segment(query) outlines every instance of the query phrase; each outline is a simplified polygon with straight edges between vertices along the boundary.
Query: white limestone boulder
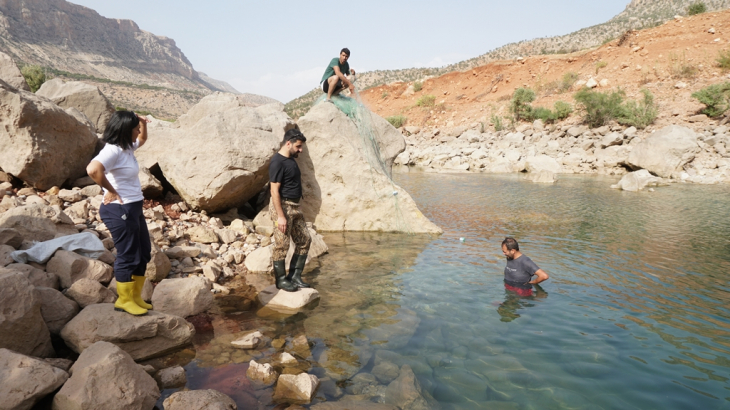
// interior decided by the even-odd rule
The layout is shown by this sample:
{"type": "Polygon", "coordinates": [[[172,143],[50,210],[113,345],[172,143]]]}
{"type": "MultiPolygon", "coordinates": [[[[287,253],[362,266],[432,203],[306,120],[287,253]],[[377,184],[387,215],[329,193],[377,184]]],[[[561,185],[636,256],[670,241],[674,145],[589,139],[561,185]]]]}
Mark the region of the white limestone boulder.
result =
{"type": "Polygon", "coordinates": [[[216,390],[209,389],[203,390],[181,391],[174,393],[163,402],[164,410],[236,410],[238,405],[228,396],[216,390]]]}
{"type": "Polygon", "coordinates": [[[34,241],[46,241],[54,238],[58,236],[77,234],[78,230],[74,227],[73,222],[69,217],[58,208],[41,204],[33,204],[16,207],[0,214],[0,227],[15,229],[25,240],[34,241]]]}
{"type": "Polygon", "coordinates": [[[237,348],[244,349],[253,349],[257,347],[263,338],[263,334],[259,331],[255,331],[247,334],[231,342],[231,345],[237,348]]]}
{"type": "Polygon", "coordinates": [[[4,53],[0,53],[0,79],[15,88],[30,92],[31,90],[20,70],[10,56],[4,53]]]}
{"type": "Polygon", "coordinates": [[[68,373],[45,362],[4,348],[0,348],[0,396],[3,400],[0,404],[0,409],[30,410],[36,402],[54,391],[66,382],[69,377],[68,373]]]}
{"type": "Polygon", "coordinates": [[[276,381],[278,377],[278,373],[274,369],[270,363],[260,364],[254,360],[250,360],[249,367],[246,373],[248,378],[253,381],[263,385],[268,386],[273,385],[276,381]]]}
{"type": "Polygon", "coordinates": [[[616,184],[611,186],[611,188],[634,192],[642,190],[647,187],[659,186],[664,184],[663,179],[653,175],[648,171],[642,168],[642,170],[631,172],[623,176],[621,180],[616,184]]]}
{"type": "Polygon", "coordinates": [[[55,78],[45,82],[38,90],[36,94],[47,98],[63,108],[75,108],[85,115],[91,122],[94,125],[96,133],[103,133],[109,120],[115,112],[115,108],[96,86],[78,81],[71,81],[65,82],[59,78],[55,78]]]}
{"type": "Polygon", "coordinates": [[[63,327],[74,317],[77,315],[80,309],[77,303],[64,295],[59,291],[55,289],[44,287],[36,287],[41,303],[41,314],[51,334],[58,335],[63,327]]]}
{"type": "Polygon", "coordinates": [[[99,409],[112,410],[145,409],[152,409],[160,395],[159,389],[154,379],[139,366],[128,353],[111,343],[103,341],[99,341],[90,346],[81,353],[78,359],[70,369],[71,376],[55,396],[53,402],[53,410],[99,409]]]}
{"type": "Polygon", "coordinates": [[[0,110],[4,113],[0,118],[0,169],[17,177],[33,187],[42,190],[46,190],[54,186],[60,186],[69,180],[74,180],[85,175],[85,169],[92,157],[97,143],[97,136],[84,124],[47,99],[29,92],[15,89],[4,82],[0,81],[0,110]]]}
{"type": "Polygon", "coordinates": [[[443,231],[424,216],[408,193],[393,182],[387,175],[391,170],[394,160],[405,148],[405,141],[401,133],[385,120],[374,113],[370,114],[375,142],[361,136],[354,122],[333,104],[321,103],[311,108],[309,112],[298,120],[299,128],[307,139],[303,151],[296,160],[301,171],[304,196],[302,208],[306,220],[314,223],[319,231],[374,231],[428,233],[440,233],[443,231]],[[382,158],[383,167],[379,166],[378,155],[382,158]],[[374,152],[377,145],[379,155],[374,152]]]}
{"type": "Polygon", "coordinates": [[[134,316],[124,312],[115,311],[113,304],[94,304],[86,307],[62,329],[61,335],[67,346],[78,353],[82,352],[90,346],[99,341],[107,341],[112,342],[131,355],[134,360],[142,360],[164,354],[189,344],[194,334],[194,326],[182,318],[152,310],[143,316],[134,316]]]}
{"type": "Polygon", "coordinates": [[[51,357],[55,354],[51,341],[49,330],[42,316],[40,295],[23,274],[15,272],[0,273],[0,348],[6,348],[22,354],[38,357],[51,357]]]}
{"type": "Polygon", "coordinates": [[[664,178],[677,177],[682,170],[682,166],[693,160],[695,156],[700,150],[697,140],[697,134],[689,128],[675,125],[670,125],[650,135],[633,148],[627,159],[627,164],[635,170],[645,169],[653,174],[664,178]]]}
{"type": "Polygon", "coordinates": [[[273,264],[272,259],[273,251],[272,249],[273,245],[260,247],[249,254],[245,259],[244,264],[248,271],[255,273],[270,273],[273,269],[273,264]]]}
{"type": "Polygon", "coordinates": [[[181,317],[187,317],[204,312],[212,307],[213,303],[213,296],[210,290],[210,284],[206,279],[195,276],[184,278],[164,279],[155,287],[151,301],[155,311],[161,312],[181,317]]]}
{"type": "Polygon", "coordinates": [[[301,288],[294,292],[289,292],[277,289],[275,285],[272,285],[259,292],[258,299],[263,306],[271,309],[283,311],[296,311],[301,309],[319,299],[319,292],[313,288],[301,288]]]}
{"type": "Polygon", "coordinates": [[[531,182],[538,183],[556,183],[556,177],[554,173],[548,170],[541,170],[531,174],[528,178],[531,182]]]}
{"type": "Polygon", "coordinates": [[[316,376],[304,373],[298,375],[286,374],[282,375],[278,378],[273,397],[274,401],[301,404],[309,403],[314,395],[319,384],[319,380],[316,376]]]}
{"type": "Polygon", "coordinates": [[[547,155],[538,155],[536,156],[530,156],[525,159],[525,170],[529,173],[538,173],[541,171],[548,171],[557,174],[562,172],[562,166],[553,158],[547,155]]]}

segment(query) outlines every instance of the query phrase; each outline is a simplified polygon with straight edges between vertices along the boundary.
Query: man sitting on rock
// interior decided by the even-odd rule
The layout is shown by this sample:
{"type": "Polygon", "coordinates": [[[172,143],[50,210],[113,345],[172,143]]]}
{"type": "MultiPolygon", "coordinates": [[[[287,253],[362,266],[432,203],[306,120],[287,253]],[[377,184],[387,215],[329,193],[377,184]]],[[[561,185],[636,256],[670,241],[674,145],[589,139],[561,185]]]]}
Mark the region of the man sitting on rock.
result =
{"type": "Polygon", "coordinates": [[[520,252],[518,242],[513,238],[507,236],[502,243],[502,250],[507,260],[507,264],[504,271],[504,278],[505,288],[513,291],[522,296],[532,296],[532,286],[549,279],[548,274],[538,267],[531,259],[520,252]],[[537,276],[533,280],[532,276],[537,276]]]}
{"type": "Polygon", "coordinates": [[[354,86],[346,76],[350,74],[355,75],[355,70],[349,68],[348,60],[350,55],[350,50],[347,48],[342,48],[339,58],[333,58],[330,62],[321,80],[323,92],[327,94],[327,101],[331,101],[332,95],[337,95],[347,86],[351,93],[354,94],[354,86]]]}
{"type": "Polygon", "coordinates": [[[300,208],[300,202],[302,195],[301,173],[295,160],[302,151],[306,137],[297,129],[292,129],[285,132],[282,148],[272,158],[269,169],[269,177],[271,189],[271,197],[269,212],[275,227],[274,238],[273,262],[277,288],[290,292],[296,291],[300,288],[310,288],[308,284],[302,281],[301,277],[311,242],[310,236],[300,208]],[[289,274],[286,273],[285,260],[289,247],[289,235],[296,245],[295,251],[290,263],[289,274]]]}

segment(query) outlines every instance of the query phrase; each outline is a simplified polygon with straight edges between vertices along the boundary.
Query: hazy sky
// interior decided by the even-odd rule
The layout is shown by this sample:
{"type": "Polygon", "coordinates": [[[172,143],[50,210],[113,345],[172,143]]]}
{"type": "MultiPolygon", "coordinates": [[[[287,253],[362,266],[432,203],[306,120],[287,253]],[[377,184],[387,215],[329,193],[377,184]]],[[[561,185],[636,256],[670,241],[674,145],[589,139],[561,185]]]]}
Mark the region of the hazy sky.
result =
{"type": "Polygon", "coordinates": [[[233,1],[199,0],[70,0],[74,3],[94,9],[104,17],[132,19],[144,30],[172,38],[197,70],[229,83],[240,91],[265,95],[286,102],[316,88],[327,64],[344,46],[351,49],[350,66],[359,71],[421,67],[436,67],[478,56],[507,43],[541,37],[565,34],[606,21],[623,10],[630,0],[516,0],[508,1],[478,0],[422,1],[375,0],[352,2],[286,0],[233,1]]]}

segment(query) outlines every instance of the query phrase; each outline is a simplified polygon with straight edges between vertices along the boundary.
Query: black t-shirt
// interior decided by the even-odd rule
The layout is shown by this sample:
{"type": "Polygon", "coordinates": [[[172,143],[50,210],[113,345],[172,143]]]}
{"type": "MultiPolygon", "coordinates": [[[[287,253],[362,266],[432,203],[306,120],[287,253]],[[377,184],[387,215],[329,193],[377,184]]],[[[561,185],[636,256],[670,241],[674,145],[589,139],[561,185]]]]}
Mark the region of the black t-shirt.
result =
{"type": "Polygon", "coordinates": [[[269,170],[269,182],[281,183],[280,194],[282,198],[298,199],[302,197],[301,174],[298,165],[294,159],[286,157],[277,152],[273,157],[270,163],[269,170]]]}
{"type": "Polygon", "coordinates": [[[513,260],[508,260],[504,272],[505,277],[504,280],[509,283],[524,283],[529,282],[536,271],[540,269],[529,257],[523,255],[518,258],[513,260]]]}

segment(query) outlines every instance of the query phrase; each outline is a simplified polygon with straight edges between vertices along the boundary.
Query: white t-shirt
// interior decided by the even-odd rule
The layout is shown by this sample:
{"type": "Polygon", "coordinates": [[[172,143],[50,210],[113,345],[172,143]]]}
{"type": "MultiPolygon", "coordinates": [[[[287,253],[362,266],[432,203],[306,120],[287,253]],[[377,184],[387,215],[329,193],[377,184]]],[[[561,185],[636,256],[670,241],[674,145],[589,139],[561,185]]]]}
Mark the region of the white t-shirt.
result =
{"type": "MultiPolygon", "coordinates": [[[[97,156],[92,159],[99,162],[105,167],[105,176],[117,192],[125,204],[141,201],[144,199],[139,178],[139,166],[133,152],[140,146],[138,141],[133,144],[132,149],[124,150],[119,146],[107,143],[97,156]]],[[[112,202],[119,204],[119,200],[112,202]]],[[[106,195],[106,189],[104,189],[104,195],[106,195]]]]}

